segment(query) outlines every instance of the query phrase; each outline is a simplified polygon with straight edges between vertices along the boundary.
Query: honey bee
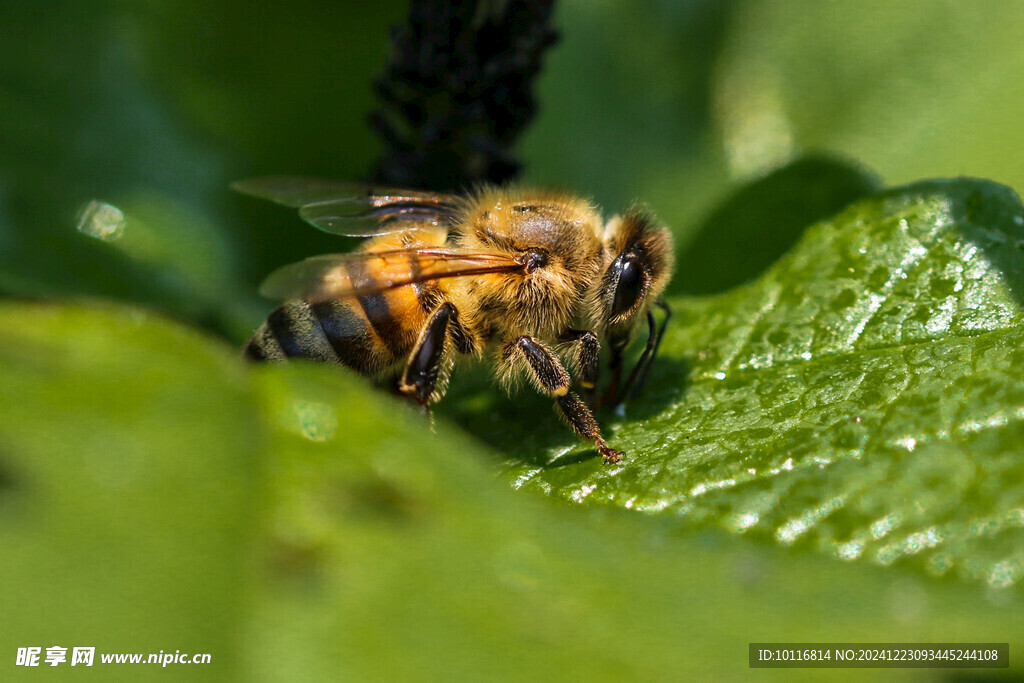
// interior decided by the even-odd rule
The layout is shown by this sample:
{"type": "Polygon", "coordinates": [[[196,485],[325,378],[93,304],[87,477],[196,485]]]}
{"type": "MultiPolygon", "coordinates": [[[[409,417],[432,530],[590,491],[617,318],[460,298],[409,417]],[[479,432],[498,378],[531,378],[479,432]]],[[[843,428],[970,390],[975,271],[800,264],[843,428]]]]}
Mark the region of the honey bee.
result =
{"type": "Polygon", "coordinates": [[[460,196],[301,178],[277,176],[242,181],[232,186],[240,192],[298,208],[301,217],[318,228],[336,234],[367,238],[355,252],[317,256],[279,269],[266,280],[260,292],[285,303],[270,314],[245,347],[245,356],[258,362],[297,358],[340,364],[388,384],[426,409],[444,396],[456,355],[492,357],[500,383],[508,388],[522,378],[551,398],[576,433],[593,442],[606,462],[618,462],[623,454],[607,446],[591,408],[597,401],[601,341],[608,345],[611,380],[601,402],[614,404],[643,387],[671,312],[661,296],[674,268],[671,233],[643,209],[635,208],[606,222],[588,201],[558,192],[509,187],[488,187],[460,196]],[[646,346],[624,383],[621,378],[625,351],[640,320],[647,320],[646,346]],[[584,400],[570,390],[572,381],[562,359],[575,371],[584,400]],[[665,311],[660,326],[656,324],[653,305],[665,311]]]}

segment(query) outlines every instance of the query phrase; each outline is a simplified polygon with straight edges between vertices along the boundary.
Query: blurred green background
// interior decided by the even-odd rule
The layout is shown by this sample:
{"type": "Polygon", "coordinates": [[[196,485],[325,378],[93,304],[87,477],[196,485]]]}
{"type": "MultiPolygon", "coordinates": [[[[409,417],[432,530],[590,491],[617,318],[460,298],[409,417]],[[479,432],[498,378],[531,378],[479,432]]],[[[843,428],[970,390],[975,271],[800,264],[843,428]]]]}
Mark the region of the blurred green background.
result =
{"type": "MultiPolygon", "coordinates": [[[[74,301],[68,308],[6,303],[0,316],[0,492],[4,674],[22,645],[95,645],[107,651],[212,651],[216,665],[187,677],[285,679],[591,678],[747,677],[746,642],[774,641],[1023,641],[1017,593],[929,578],[914,570],[853,565],[600,507],[571,509],[494,482],[491,454],[441,417],[435,434],[351,378],[313,368],[245,370],[235,362],[236,349],[272,307],[254,293],[262,277],[279,265],[339,248],[339,241],[302,224],[289,211],[231,194],[230,181],[271,172],[358,179],[371,167],[379,148],[363,121],[373,102],[369,85],[389,56],[388,27],[404,19],[404,2],[66,1],[0,4],[0,292],[12,299],[74,301]],[[116,239],[97,239],[77,229],[82,208],[93,199],[117,207],[125,219],[116,239]]],[[[640,197],[674,230],[681,262],[672,294],[712,294],[753,278],[814,222],[878,187],[929,177],[973,175],[1024,188],[1022,3],[812,2],[792,0],[604,2],[566,0],[556,13],[561,36],[537,85],[541,111],[519,146],[527,181],[578,190],[613,212],[640,197]]],[[[459,409],[494,408],[483,381],[469,381],[459,409]]],[[[81,675],[139,680],[139,669],[101,667],[81,675]]]]}
{"type": "MultiPolygon", "coordinates": [[[[152,304],[242,340],[269,307],[251,294],[272,267],[337,248],[338,241],[299,224],[287,212],[236,196],[225,188],[234,179],[275,172],[358,179],[368,171],[380,147],[363,122],[373,102],[369,85],[389,55],[388,27],[404,18],[404,3],[302,2],[293,3],[91,2],[5,3],[2,79],[4,106],[0,140],[1,290],[20,295],[97,295],[152,304]],[[112,203],[140,222],[139,237],[110,248],[73,231],[78,210],[92,198],[112,203]]],[[[553,184],[592,196],[611,212],[643,198],[675,229],[682,253],[717,205],[739,184],[806,154],[844,156],[892,185],[926,177],[977,175],[1019,188],[1024,178],[1016,113],[1024,95],[1016,18],[1024,9],[1014,1],[974,7],[949,3],[660,2],[592,3],[568,1],[559,5],[557,22],[563,32],[539,81],[540,114],[519,147],[529,183],[553,184]]],[[[761,235],[758,245],[777,250],[777,235],[761,235]]],[[[701,278],[689,275],[690,289],[700,289],[701,278]]]]}

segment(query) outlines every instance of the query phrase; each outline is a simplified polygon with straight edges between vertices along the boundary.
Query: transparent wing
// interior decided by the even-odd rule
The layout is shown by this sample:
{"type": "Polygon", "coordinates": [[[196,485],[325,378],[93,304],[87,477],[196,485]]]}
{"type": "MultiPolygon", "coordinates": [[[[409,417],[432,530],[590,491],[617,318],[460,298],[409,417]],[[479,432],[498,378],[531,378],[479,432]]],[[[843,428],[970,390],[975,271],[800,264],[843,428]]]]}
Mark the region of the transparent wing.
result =
{"type": "Polygon", "coordinates": [[[436,226],[454,222],[458,211],[453,207],[404,197],[386,196],[375,196],[346,198],[305,205],[299,211],[300,216],[309,223],[329,233],[342,235],[366,237],[405,231],[413,224],[425,223],[436,226]]]}
{"type": "Polygon", "coordinates": [[[291,176],[269,176],[236,182],[231,185],[236,191],[299,209],[299,216],[315,227],[333,234],[362,237],[401,232],[417,223],[435,225],[450,224],[455,220],[459,209],[459,198],[450,195],[368,185],[357,183],[291,176]]]}
{"type": "Polygon", "coordinates": [[[324,255],[315,257],[280,268],[269,276],[261,287],[261,294],[272,299],[302,299],[315,302],[355,295],[364,295],[412,284],[446,278],[495,273],[510,273],[524,270],[526,265],[517,258],[504,254],[484,252],[471,252],[456,248],[430,248],[324,255]]]}

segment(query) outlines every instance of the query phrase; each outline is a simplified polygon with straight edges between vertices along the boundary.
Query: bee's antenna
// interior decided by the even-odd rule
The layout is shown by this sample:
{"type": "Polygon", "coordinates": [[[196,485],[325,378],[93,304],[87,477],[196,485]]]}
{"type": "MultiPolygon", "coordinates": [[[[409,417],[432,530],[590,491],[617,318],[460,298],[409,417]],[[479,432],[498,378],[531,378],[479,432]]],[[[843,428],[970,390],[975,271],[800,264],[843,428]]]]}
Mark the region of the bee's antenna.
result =
{"type": "Polygon", "coordinates": [[[642,354],[614,403],[621,404],[626,398],[633,399],[638,397],[646,383],[652,365],[656,355],[672,312],[670,307],[662,297],[654,303],[666,314],[660,326],[656,327],[653,313],[648,310],[647,315],[649,330],[648,339],[642,354]]]}

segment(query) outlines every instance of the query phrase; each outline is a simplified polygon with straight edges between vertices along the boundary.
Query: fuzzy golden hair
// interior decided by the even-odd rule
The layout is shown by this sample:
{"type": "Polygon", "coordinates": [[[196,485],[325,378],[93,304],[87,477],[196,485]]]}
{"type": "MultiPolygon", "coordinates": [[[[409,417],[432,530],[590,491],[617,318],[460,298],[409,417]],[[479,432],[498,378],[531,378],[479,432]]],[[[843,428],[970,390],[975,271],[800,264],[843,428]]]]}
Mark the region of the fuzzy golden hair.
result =
{"type": "Polygon", "coordinates": [[[603,264],[600,216],[591,204],[585,200],[558,192],[520,188],[483,188],[467,200],[454,235],[455,242],[466,249],[518,253],[537,252],[545,263],[529,274],[513,273],[484,276],[466,284],[462,305],[475,317],[486,317],[490,323],[484,327],[489,336],[505,337],[523,334],[549,338],[572,324],[584,302],[592,282],[597,279],[603,264]]]}

